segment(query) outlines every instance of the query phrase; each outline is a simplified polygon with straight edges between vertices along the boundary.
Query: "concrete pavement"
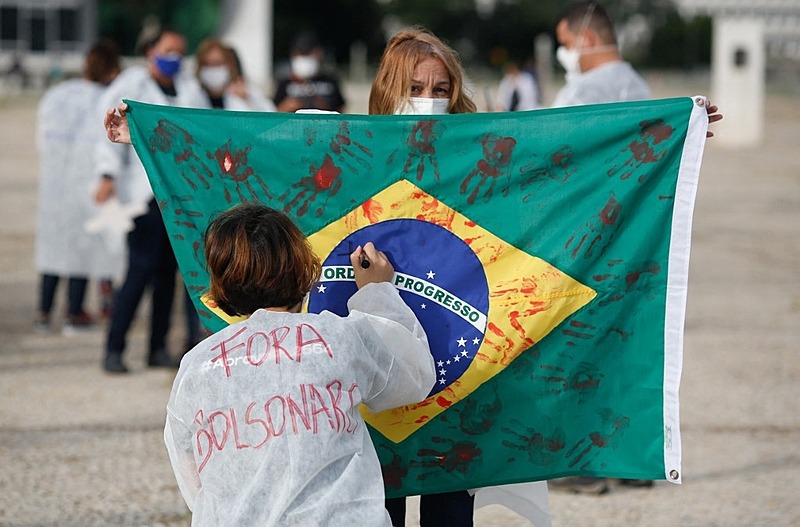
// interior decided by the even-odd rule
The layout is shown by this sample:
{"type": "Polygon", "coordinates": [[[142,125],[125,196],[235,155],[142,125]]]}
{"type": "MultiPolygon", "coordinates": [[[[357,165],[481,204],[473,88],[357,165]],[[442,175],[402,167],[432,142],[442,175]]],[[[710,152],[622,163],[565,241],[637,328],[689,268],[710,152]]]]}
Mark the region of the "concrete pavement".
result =
{"type": "MultiPolygon", "coordinates": [[[[615,488],[605,496],[549,495],[555,526],[800,526],[800,411],[800,177],[800,98],[769,96],[766,139],[762,147],[727,150],[708,143],[696,205],[681,397],[684,483],[680,487],[660,481],[651,489],[615,488]]],[[[38,164],[33,141],[37,96],[25,95],[0,101],[0,208],[6,218],[0,225],[0,526],[187,526],[191,520],[176,486],[162,441],[165,404],[174,372],[146,369],[143,324],[135,328],[127,358],[132,374],[112,377],[100,371],[103,331],[64,338],[58,330],[44,335],[31,331],[38,283],[32,262],[38,164]]],[[[500,506],[479,510],[475,525],[514,527],[530,524],[500,506]]],[[[179,326],[172,336],[173,349],[178,350],[184,339],[179,326]]],[[[663,93],[680,87],[661,86],[663,93]]]]}

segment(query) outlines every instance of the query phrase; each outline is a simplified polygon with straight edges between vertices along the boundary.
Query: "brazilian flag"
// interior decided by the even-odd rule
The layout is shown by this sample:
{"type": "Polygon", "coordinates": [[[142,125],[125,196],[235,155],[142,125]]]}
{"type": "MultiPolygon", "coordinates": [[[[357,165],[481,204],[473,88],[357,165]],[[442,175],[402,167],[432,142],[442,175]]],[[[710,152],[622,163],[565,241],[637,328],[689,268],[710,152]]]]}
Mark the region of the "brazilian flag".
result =
{"type": "Polygon", "coordinates": [[[203,296],[209,283],[203,255],[203,233],[212,216],[238,203],[257,201],[286,212],[309,238],[324,267],[310,295],[305,309],[346,314],[346,299],[356,290],[348,255],[357,246],[373,240],[395,266],[394,285],[425,327],[437,369],[437,382],[425,402],[376,414],[363,410],[384,469],[387,496],[426,494],[574,475],[681,481],[678,399],[692,214],[707,125],[702,96],[510,113],[415,116],[254,113],[160,107],[129,101],[132,142],[148,173],[186,283],[206,328],[214,332],[232,321],[203,296]]]}

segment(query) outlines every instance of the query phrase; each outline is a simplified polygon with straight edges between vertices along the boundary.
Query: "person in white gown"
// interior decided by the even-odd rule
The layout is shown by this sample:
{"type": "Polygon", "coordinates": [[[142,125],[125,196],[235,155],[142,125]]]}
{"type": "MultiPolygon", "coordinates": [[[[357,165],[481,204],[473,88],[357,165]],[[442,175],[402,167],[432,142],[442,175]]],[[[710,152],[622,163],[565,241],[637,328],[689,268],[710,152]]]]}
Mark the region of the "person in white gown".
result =
{"type": "Polygon", "coordinates": [[[235,50],[218,39],[212,37],[204,40],[199,44],[196,53],[197,68],[196,72],[198,81],[206,94],[211,108],[239,111],[249,111],[272,112],[277,111],[275,104],[269,99],[254,85],[247,80],[243,73],[241,63],[235,50]]]}
{"type": "Polygon", "coordinates": [[[120,234],[117,240],[108,239],[113,233],[88,232],[84,225],[99,213],[92,197],[96,182],[92,154],[96,143],[105,137],[96,117],[95,105],[108,85],[120,71],[119,56],[115,43],[103,39],[94,44],[85,56],[82,77],[61,82],[46,91],[39,103],[37,125],[37,148],[40,155],[40,170],[35,248],[35,264],[41,278],[36,326],[42,332],[51,328],[51,313],[60,277],[67,277],[68,306],[64,326],[65,333],[92,327],[95,319],[84,310],[87,286],[91,279],[99,280],[110,295],[110,279],[121,276],[124,260],[124,247],[120,234]]]}
{"type": "Polygon", "coordinates": [[[513,59],[508,61],[504,67],[504,75],[498,86],[496,110],[505,112],[510,111],[524,111],[538,108],[539,92],[535,77],[529,72],[521,69],[519,61],[513,59]]]}
{"type": "Polygon", "coordinates": [[[209,299],[229,315],[249,317],[210,336],[184,356],[169,398],[164,436],[169,455],[182,495],[193,514],[191,526],[242,525],[281,526],[321,525],[388,526],[391,520],[384,506],[384,490],[380,463],[358,406],[363,403],[376,412],[424,400],[435,383],[435,368],[423,328],[391,282],[395,271],[386,256],[370,243],[357,247],[350,257],[358,290],[348,301],[349,315],[344,318],[327,311],[317,314],[301,312],[302,301],[319,278],[321,267],[307,239],[285,214],[259,204],[242,204],[217,216],[206,230],[204,252],[210,276],[209,299]],[[361,265],[365,257],[371,265],[361,265]]]}

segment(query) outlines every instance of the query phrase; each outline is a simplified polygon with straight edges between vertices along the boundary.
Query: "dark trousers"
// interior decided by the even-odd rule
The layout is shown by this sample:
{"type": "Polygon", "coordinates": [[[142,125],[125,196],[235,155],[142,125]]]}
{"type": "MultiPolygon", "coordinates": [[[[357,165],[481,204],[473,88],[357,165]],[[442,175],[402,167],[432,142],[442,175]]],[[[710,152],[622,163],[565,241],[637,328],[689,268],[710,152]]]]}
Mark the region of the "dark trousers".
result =
{"type": "MultiPolygon", "coordinates": [[[[458,491],[446,493],[422,495],[420,499],[420,527],[473,527],[473,517],[474,497],[466,491],[458,491]]],[[[405,526],[406,498],[392,498],[385,501],[386,508],[389,513],[393,526],[400,527],[405,526]]]]}
{"type": "Polygon", "coordinates": [[[199,315],[187,290],[184,296],[184,307],[186,319],[186,346],[193,346],[203,340],[203,333],[199,319],[199,315]]]}
{"type": "Polygon", "coordinates": [[[149,285],[152,289],[149,350],[151,355],[157,351],[166,349],[166,338],[169,330],[175,289],[177,265],[161,215],[155,200],[150,201],[148,212],[134,220],[134,228],[128,235],[128,268],[126,277],[116,296],[107,341],[106,350],[108,354],[122,354],[126,345],[126,335],[133,321],[138,307],[145,290],[149,285]]]}
{"type": "MultiPolygon", "coordinates": [[[[82,311],[88,282],[88,278],[78,277],[69,277],[68,282],[68,315],[72,316],[76,316],[80,315],[82,311]]],[[[51,310],[60,276],[47,274],[41,275],[39,311],[45,314],[49,314],[51,310]]]]}

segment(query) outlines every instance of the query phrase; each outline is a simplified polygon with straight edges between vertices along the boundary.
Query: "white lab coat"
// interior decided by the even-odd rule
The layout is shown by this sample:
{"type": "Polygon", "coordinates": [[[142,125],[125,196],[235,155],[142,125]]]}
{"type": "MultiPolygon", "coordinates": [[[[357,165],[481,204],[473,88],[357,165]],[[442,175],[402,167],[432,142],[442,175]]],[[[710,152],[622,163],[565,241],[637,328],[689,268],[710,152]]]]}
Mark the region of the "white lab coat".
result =
{"type": "Polygon", "coordinates": [[[534,77],[529,73],[525,71],[520,71],[513,74],[506,74],[501,80],[498,87],[497,102],[498,110],[503,111],[510,111],[514,92],[516,92],[518,98],[517,107],[513,110],[520,111],[531,110],[537,108],[538,91],[534,77]]]}
{"type": "Polygon", "coordinates": [[[384,504],[384,488],[379,460],[358,407],[362,402],[375,412],[424,400],[435,383],[435,368],[422,327],[390,283],[367,284],[348,301],[350,316],[343,318],[329,312],[318,314],[257,311],[247,320],[228,327],[205,340],[183,357],[168,403],[165,437],[168,453],[183,496],[193,514],[192,526],[296,526],[324,525],[353,527],[391,525],[384,504]],[[216,358],[225,346],[226,360],[216,358]]]}
{"type": "MultiPolygon", "coordinates": [[[[105,91],[99,102],[98,111],[99,125],[102,130],[102,117],[109,108],[116,107],[125,99],[154,104],[174,106],[204,108],[210,106],[197,81],[192,76],[179,74],[175,79],[176,97],[166,96],[144,66],[138,65],[125,69],[105,91]]],[[[95,173],[97,182],[105,174],[113,176],[115,180],[115,187],[121,202],[146,204],[152,199],[153,193],[143,165],[130,145],[112,143],[105,137],[97,143],[95,154],[95,173]]]]}
{"type": "Polygon", "coordinates": [[[93,198],[97,183],[93,160],[93,152],[96,144],[105,137],[101,120],[97,119],[95,109],[98,100],[105,90],[105,86],[83,79],[73,79],[55,85],[44,94],[38,107],[37,136],[37,148],[40,156],[40,172],[38,202],[38,216],[35,251],[36,268],[40,273],[91,278],[112,278],[121,275],[125,258],[124,245],[120,239],[115,243],[99,233],[89,234],[84,227],[84,223],[99,212],[93,198]]]}
{"type": "Polygon", "coordinates": [[[614,61],[577,75],[568,77],[566,85],[559,91],[553,103],[555,107],[642,100],[647,100],[653,98],[651,92],[646,82],[632,67],[629,63],[621,61],[614,61]]]}
{"type": "Polygon", "coordinates": [[[277,109],[273,101],[265,97],[263,93],[256,87],[250,83],[246,83],[246,87],[247,99],[243,98],[227,90],[223,95],[223,109],[227,110],[238,111],[273,112],[277,112],[277,109]]]}

